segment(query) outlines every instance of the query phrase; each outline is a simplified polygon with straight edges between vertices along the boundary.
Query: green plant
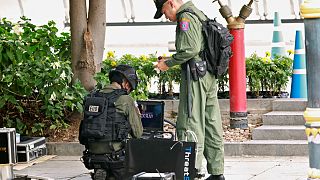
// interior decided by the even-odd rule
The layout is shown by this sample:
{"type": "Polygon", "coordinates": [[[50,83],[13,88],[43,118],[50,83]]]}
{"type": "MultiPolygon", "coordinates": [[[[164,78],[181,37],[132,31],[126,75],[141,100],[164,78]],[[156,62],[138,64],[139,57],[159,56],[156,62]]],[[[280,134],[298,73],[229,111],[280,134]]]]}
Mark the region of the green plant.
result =
{"type": "Polygon", "coordinates": [[[96,74],[95,78],[98,83],[98,87],[101,88],[105,86],[105,85],[109,83],[108,77],[108,73],[119,64],[127,64],[131,66],[136,69],[138,75],[140,80],[141,80],[136,90],[130,94],[133,98],[142,100],[143,99],[147,99],[149,95],[149,89],[155,78],[158,83],[159,89],[159,93],[163,96],[167,96],[166,89],[168,89],[168,95],[173,97],[173,83],[177,83],[180,82],[180,78],[181,71],[179,66],[172,67],[168,71],[157,73],[154,67],[154,63],[157,61],[157,57],[155,55],[151,54],[147,56],[142,54],[139,58],[130,54],[126,54],[119,58],[115,57],[114,52],[109,51],[103,63],[101,72],[96,74]]]}
{"type": "Polygon", "coordinates": [[[153,62],[155,62],[157,58],[153,55],[136,57],[130,54],[123,55],[122,57],[118,59],[114,56],[114,52],[108,52],[106,59],[103,62],[102,68],[101,72],[97,73],[95,77],[98,83],[98,87],[101,88],[105,86],[105,85],[109,83],[108,75],[110,71],[118,65],[121,64],[126,64],[131,66],[135,69],[140,80],[140,82],[135,90],[130,94],[134,99],[138,99],[142,100],[148,98],[149,90],[148,86],[150,85],[151,78],[155,76],[156,75],[156,71],[155,71],[153,66],[153,62]]]}
{"type": "Polygon", "coordinates": [[[227,71],[224,75],[220,76],[218,76],[217,80],[218,88],[218,92],[226,92],[226,91],[228,87],[229,78],[228,77],[228,73],[227,71]]]}
{"type": "Polygon", "coordinates": [[[58,31],[53,20],[42,26],[35,26],[30,20],[24,17],[17,23],[12,23],[4,18],[0,22],[0,113],[8,116],[0,118],[0,126],[16,127],[18,132],[22,134],[35,135],[47,135],[50,131],[49,127],[56,122],[63,123],[72,110],[82,111],[82,102],[85,92],[79,82],[71,86],[72,73],[70,59],[70,33],[64,33],[58,34],[58,31]]]}
{"type": "Polygon", "coordinates": [[[263,58],[258,57],[258,55],[254,53],[248,58],[246,58],[246,73],[248,80],[248,85],[250,89],[254,96],[259,96],[259,92],[261,89],[261,87],[262,83],[261,83],[263,76],[265,73],[264,65],[262,59],[263,58]]]}
{"type": "Polygon", "coordinates": [[[260,57],[254,53],[250,57],[246,59],[246,70],[248,81],[248,85],[252,93],[256,96],[260,96],[259,91],[265,91],[269,93],[268,96],[274,96],[279,94],[286,86],[292,73],[292,66],[293,60],[286,56],[277,56],[273,59],[270,58],[270,53],[267,52],[265,57],[260,57]]]}
{"type": "Polygon", "coordinates": [[[272,77],[273,84],[273,88],[274,92],[279,93],[286,87],[288,82],[289,82],[289,78],[292,74],[292,67],[293,61],[291,58],[284,56],[276,56],[272,61],[274,65],[273,72],[273,79],[272,77]]]}
{"type": "Polygon", "coordinates": [[[173,95],[173,83],[179,83],[181,79],[181,70],[180,66],[176,66],[169,68],[167,71],[161,72],[158,74],[159,84],[159,89],[161,89],[160,93],[164,96],[166,95],[166,86],[167,88],[169,97],[172,97],[173,95]]]}

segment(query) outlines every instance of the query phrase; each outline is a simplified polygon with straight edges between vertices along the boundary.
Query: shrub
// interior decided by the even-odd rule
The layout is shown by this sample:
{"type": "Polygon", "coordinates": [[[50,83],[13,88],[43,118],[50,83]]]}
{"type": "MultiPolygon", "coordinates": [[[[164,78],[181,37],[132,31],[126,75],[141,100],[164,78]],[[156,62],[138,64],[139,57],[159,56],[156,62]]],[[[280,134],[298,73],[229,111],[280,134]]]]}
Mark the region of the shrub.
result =
{"type": "Polygon", "coordinates": [[[254,52],[250,57],[246,58],[246,69],[248,84],[250,90],[255,96],[259,96],[260,91],[266,91],[269,93],[268,96],[274,96],[279,94],[287,85],[289,78],[292,74],[292,66],[293,60],[286,56],[277,56],[276,55],[274,59],[270,59],[269,53],[266,53],[266,57],[259,57],[254,52]]]}
{"type": "Polygon", "coordinates": [[[136,69],[138,75],[140,80],[141,80],[136,90],[129,94],[135,99],[143,100],[148,99],[149,95],[149,89],[152,84],[152,80],[156,79],[158,81],[158,85],[159,93],[167,93],[160,90],[162,87],[162,85],[167,86],[168,92],[172,91],[172,87],[174,82],[180,82],[180,67],[177,66],[169,69],[168,71],[157,73],[154,67],[153,63],[157,61],[157,57],[155,55],[151,54],[147,56],[143,55],[136,57],[130,54],[123,55],[122,57],[118,58],[115,57],[114,52],[108,52],[106,58],[103,62],[103,64],[101,72],[96,74],[96,79],[98,83],[99,88],[103,87],[108,83],[108,74],[110,70],[120,64],[127,64],[131,66],[136,69]]]}
{"type": "Polygon", "coordinates": [[[70,63],[70,33],[62,33],[58,36],[58,31],[53,20],[42,26],[36,26],[30,22],[30,19],[22,18],[22,20],[15,24],[5,19],[0,20],[0,111],[3,116],[0,119],[0,126],[12,127],[16,127],[18,133],[29,135],[46,135],[51,132],[67,126],[66,120],[71,112],[75,110],[82,111],[82,101],[85,91],[80,84],[70,85],[72,74],[70,63]]]}

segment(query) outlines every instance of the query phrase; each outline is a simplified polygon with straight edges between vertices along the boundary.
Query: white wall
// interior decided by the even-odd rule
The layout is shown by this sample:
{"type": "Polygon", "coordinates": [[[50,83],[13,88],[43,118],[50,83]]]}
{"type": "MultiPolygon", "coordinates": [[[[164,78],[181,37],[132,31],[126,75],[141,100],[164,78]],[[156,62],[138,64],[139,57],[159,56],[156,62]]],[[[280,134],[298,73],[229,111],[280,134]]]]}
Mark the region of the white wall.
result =
{"type": "MultiPolygon", "coordinates": [[[[27,18],[31,19],[31,22],[38,25],[46,24],[48,21],[53,20],[57,23],[57,27],[62,30],[64,27],[63,23],[65,15],[64,11],[63,0],[21,0],[21,1],[23,5],[24,14],[27,18]]],[[[3,18],[5,17],[13,22],[17,22],[20,18],[22,14],[19,7],[18,0],[0,0],[0,17],[3,18]]]]}
{"type": "MultiPolygon", "coordinates": [[[[116,54],[123,55],[121,54],[129,53],[138,55],[154,53],[161,54],[170,54],[168,51],[168,42],[174,40],[175,30],[175,26],[150,26],[142,27],[131,26],[127,27],[108,27],[107,29],[106,50],[116,51],[116,54]]],[[[273,29],[273,24],[251,24],[246,25],[245,32],[246,56],[250,56],[253,52],[257,52],[260,55],[264,55],[266,51],[271,51],[271,45],[273,29]]],[[[154,4],[152,0],[133,0],[135,11],[135,22],[152,21],[164,21],[164,19],[158,20],[154,20],[153,17],[155,10],[154,4]]],[[[273,19],[274,11],[279,11],[281,18],[286,19],[295,18],[295,15],[292,15],[290,9],[290,0],[267,0],[269,9],[267,19],[273,19]]],[[[226,23],[219,13],[219,6],[217,2],[213,4],[211,0],[192,0],[197,7],[205,12],[211,18],[217,17],[218,21],[225,25],[226,23]]],[[[107,22],[127,22],[122,13],[121,0],[108,0],[109,5],[107,9],[107,22]]],[[[295,30],[304,30],[303,24],[282,24],[284,40],[286,41],[287,49],[294,49],[295,30]]],[[[237,16],[243,4],[247,4],[249,0],[231,0],[233,15],[237,16]]],[[[249,19],[259,19],[260,17],[256,15],[256,11],[254,9],[249,19]]],[[[259,5],[260,15],[263,14],[262,0],[260,0],[259,5]]],[[[296,16],[298,11],[298,0],[292,0],[295,2],[296,16]]],[[[128,7],[127,12],[130,17],[130,12],[128,7]]],[[[227,4],[226,0],[222,3],[227,4]]]]}
{"type": "MultiPolygon", "coordinates": [[[[137,55],[158,54],[156,55],[168,54],[168,42],[174,40],[175,36],[175,25],[167,26],[135,26],[107,27],[105,51],[115,51],[117,56],[120,56],[127,53],[137,55]]],[[[68,30],[68,28],[64,28],[65,13],[64,0],[21,0],[25,16],[31,19],[31,22],[37,25],[46,24],[49,20],[53,20],[57,23],[57,27],[61,30],[68,30]]],[[[271,45],[273,28],[273,24],[250,24],[246,25],[245,32],[246,56],[250,56],[254,52],[256,52],[263,57],[266,51],[271,51],[271,45]]],[[[136,22],[152,22],[165,21],[165,19],[156,20],[152,19],[156,9],[155,8],[153,0],[133,0],[134,4],[134,13],[136,22]]],[[[6,17],[13,22],[18,22],[21,12],[19,7],[18,0],[0,0],[0,18],[6,17]]],[[[272,19],[275,11],[280,12],[280,17],[284,19],[295,18],[291,13],[290,8],[290,0],[267,0],[269,9],[267,18],[272,19]]],[[[123,7],[120,0],[107,0],[107,22],[126,22],[129,20],[124,17],[123,7]]],[[[202,10],[211,18],[217,17],[218,21],[223,24],[227,24],[221,16],[219,12],[219,7],[218,3],[212,3],[212,0],[192,0],[197,7],[202,10]]],[[[304,29],[304,24],[282,24],[284,40],[286,41],[287,49],[294,49],[295,31],[304,29]]],[[[238,16],[239,11],[243,4],[247,4],[250,0],[231,0],[232,4],[231,8],[234,16],[238,16]]],[[[249,19],[260,19],[256,14],[254,9],[249,19]]],[[[263,14],[262,0],[259,0],[259,6],[260,14],[263,14]]],[[[126,12],[130,18],[131,12],[129,6],[127,6],[126,12]]],[[[298,9],[297,3],[301,0],[294,0],[296,13],[298,9]]],[[[223,4],[227,4],[227,0],[222,0],[223,4]]],[[[130,0],[123,0],[128,5],[130,0]]],[[[291,90],[287,89],[288,93],[291,90]]]]}

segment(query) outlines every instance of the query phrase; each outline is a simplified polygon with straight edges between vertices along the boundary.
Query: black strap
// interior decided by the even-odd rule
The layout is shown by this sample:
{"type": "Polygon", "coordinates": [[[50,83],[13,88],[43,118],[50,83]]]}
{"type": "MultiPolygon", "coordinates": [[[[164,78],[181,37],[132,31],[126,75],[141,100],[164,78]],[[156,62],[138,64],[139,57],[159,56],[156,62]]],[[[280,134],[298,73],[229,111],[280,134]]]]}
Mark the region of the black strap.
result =
{"type": "MultiPolygon", "coordinates": [[[[191,8],[187,8],[178,13],[180,16],[181,13],[188,12],[194,15],[198,18],[201,23],[204,23],[205,20],[202,20],[198,14],[194,12],[191,8]]],[[[201,11],[207,19],[209,19],[206,14],[205,14],[201,11]]]]}
{"type": "MultiPolygon", "coordinates": [[[[202,20],[198,14],[194,12],[191,8],[187,8],[178,13],[179,16],[181,13],[188,12],[196,16],[201,23],[202,25],[203,26],[205,22],[205,20],[202,20]]],[[[201,58],[203,51],[203,49],[201,49],[200,53],[199,51],[199,55],[201,58]]],[[[208,20],[209,18],[205,15],[207,14],[205,14],[201,11],[208,20]]],[[[185,67],[186,69],[186,64],[185,67]]],[[[214,20],[215,22],[215,19],[214,20]]]]}
{"type": "Polygon", "coordinates": [[[121,149],[117,151],[114,151],[110,154],[114,157],[120,156],[118,157],[126,155],[125,154],[125,149],[123,149],[125,148],[121,149]]]}
{"type": "Polygon", "coordinates": [[[122,95],[126,95],[127,93],[128,92],[123,89],[115,89],[115,90],[109,93],[105,93],[100,91],[102,90],[98,90],[91,94],[91,96],[95,96],[93,95],[96,94],[101,97],[103,97],[109,99],[110,99],[121,96],[122,95]]]}

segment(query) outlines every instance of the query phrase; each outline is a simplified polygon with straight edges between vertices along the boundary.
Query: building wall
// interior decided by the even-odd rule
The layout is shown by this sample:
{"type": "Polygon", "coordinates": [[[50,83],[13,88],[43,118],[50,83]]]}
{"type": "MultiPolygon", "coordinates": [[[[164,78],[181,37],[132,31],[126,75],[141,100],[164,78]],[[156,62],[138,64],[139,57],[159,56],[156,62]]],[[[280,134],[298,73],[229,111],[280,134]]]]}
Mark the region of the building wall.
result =
{"type": "MultiPolygon", "coordinates": [[[[162,25],[160,26],[114,26],[106,27],[106,34],[105,53],[109,51],[115,51],[115,55],[119,57],[125,54],[132,54],[137,56],[150,54],[161,55],[165,54],[168,55],[172,54],[168,49],[168,42],[175,40],[175,25],[162,25]]],[[[45,24],[50,20],[55,20],[60,31],[70,31],[64,25],[65,16],[68,16],[68,0],[20,0],[23,7],[23,15],[31,19],[32,23],[39,25],[45,24]]],[[[247,24],[245,30],[245,34],[246,58],[255,52],[263,57],[266,51],[271,51],[271,45],[273,29],[273,24],[247,24]]],[[[107,23],[118,22],[126,22],[129,20],[124,16],[126,11],[128,17],[130,18],[132,14],[129,0],[122,0],[126,4],[125,12],[120,0],[107,0],[107,23]]],[[[152,22],[167,21],[163,18],[155,21],[153,18],[155,11],[154,1],[150,0],[133,0],[134,6],[133,5],[135,20],[137,22],[152,22]]],[[[298,10],[298,4],[300,0],[292,0],[296,14],[292,16],[290,6],[290,0],[267,0],[268,4],[268,11],[267,19],[273,19],[273,15],[275,11],[279,11],[282,19],[296,18],[298,10]]],[[[22,14],[22,12],[19,6],[18,0],[0,0],[0,17],[3,18],[5,17],[13,22],[17,22],[22,14]]],[[[304,31],[304,25],[301,23],[294,23],[290,24],[282,24],[282,28],[284,39],[286,43],[286,49],[294,50],[295,31],[300,30],[304,31]]],[[[223,24],[227,24],[221,16],[219,12],[219,5],[208,0],[193,0],[193,2],[211,18],[217,17],[217,20],[223,24]]],[[[234,16],[238,15],[239,11],[243,4],[247,4],[250,0],[230,0],[232,3],[231,7],[233,11],[234,16]]],[[[251,15],[248,19],[258,19],[261,17],[256,14],[256,9],[254,9],[251,15]]],[[[259,14],[263,16],[263,0],[259,0],[259,14]]],[[[227,4],[227,0],[223,1],[223,4],[227,4]]],[[[290,93],[290,88],[286,90],[290,93]]]]}

